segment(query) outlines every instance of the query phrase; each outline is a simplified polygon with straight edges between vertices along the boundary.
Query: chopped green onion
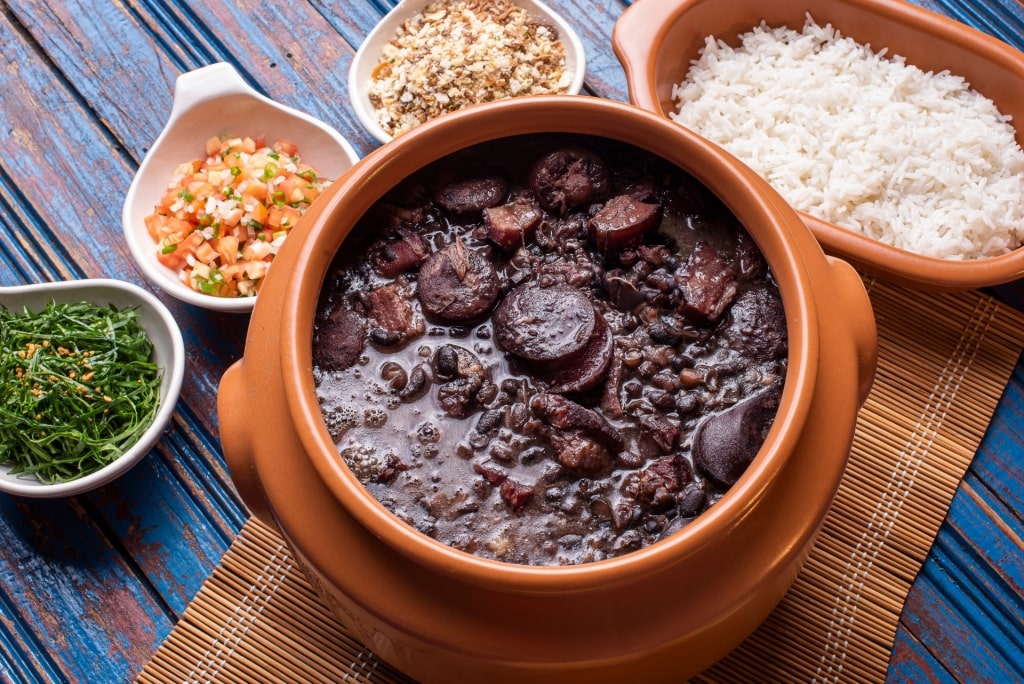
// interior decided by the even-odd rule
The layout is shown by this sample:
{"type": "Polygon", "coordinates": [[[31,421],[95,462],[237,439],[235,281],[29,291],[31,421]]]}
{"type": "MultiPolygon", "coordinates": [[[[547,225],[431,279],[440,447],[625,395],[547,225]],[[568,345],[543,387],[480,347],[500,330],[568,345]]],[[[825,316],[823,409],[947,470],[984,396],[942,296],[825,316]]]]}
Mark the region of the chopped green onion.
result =
{"type": "Polygon", "coordinates": [[[161,251],[163,255],[170,254],[176,251],[178,247],[177,243],[171,243],[164,246],[161,251]]]}

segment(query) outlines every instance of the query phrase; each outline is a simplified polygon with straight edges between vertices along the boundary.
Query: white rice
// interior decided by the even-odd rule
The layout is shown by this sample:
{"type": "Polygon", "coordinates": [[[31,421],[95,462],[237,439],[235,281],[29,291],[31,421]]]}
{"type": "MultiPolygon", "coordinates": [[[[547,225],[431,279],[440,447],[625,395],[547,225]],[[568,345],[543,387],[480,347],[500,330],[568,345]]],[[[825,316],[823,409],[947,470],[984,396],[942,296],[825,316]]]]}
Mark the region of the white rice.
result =
{"type": "Polygon", "coordinates": [[[959,77],[946,72],[926,73],[897,56],[890,58],[839,34],[829,25],[820,28],[809,15],[802,32],[762,25],[743,35],[738,49],[710,36],[684,81],[673,88],[673,98],[680,106],[673,119],[726,148],[765,178],[793,207],[835,224],[916,253],[948,259],[975,259],[1003,254],[1018,247],[1024,239],[1024,152],[1015,140],[1010,119],[959,77]]]}

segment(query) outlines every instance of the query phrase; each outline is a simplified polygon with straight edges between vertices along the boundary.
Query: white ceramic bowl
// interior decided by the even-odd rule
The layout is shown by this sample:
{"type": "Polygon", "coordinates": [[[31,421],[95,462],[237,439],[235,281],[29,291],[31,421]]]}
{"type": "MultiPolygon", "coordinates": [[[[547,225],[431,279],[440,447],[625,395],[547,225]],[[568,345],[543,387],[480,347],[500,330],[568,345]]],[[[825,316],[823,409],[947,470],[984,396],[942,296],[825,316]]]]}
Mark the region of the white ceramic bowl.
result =
{"type": "Polygon", "coordinates": [[[209,309],[230,312],[251,312],[257,297],[223,298],[196,292],[182,282],[175,271],[157,261],[156,244],[147,231],[144,220],[153,210],[165,191],[174,171],[180,164],[202,155],[205,142],[216,135],[265,136],[269,139],[285,138],[295,143],[303,160],[316,170],[321,178],[336,179],[358,160],[358,155],[349,142],[330,126],[306,114],[279,104],[263,96],[246,84],[236,70],[228,63],[218,63],[179,75],[176,81],[172,109],[167,123],[140,165],[126,196],[122,213],[123,230],[129,246],[145,276],[156,286],[182,301],[209,309]]]}
{"type": "MultiPolygon", "coordinates": [[[[376,113],[368,95],[372,72],[377,64],[385,46],[395,35],[402,24],[435,0],[402,0],[377,24],[361,45],[354,57],[350,67],[348,87],[352,108],[360,122],[372,136],[382,143],[388,143],[392,138],[378,123],[376,113]]],[[[514,0],[515,4],[523,8],[533,17],[556,28],[566,54],[566,69],[573,76],[566,94],[577,95],[582,89],[586,68],[585,50],[580,38],[568,22],[546,5],[538,0],[514,0]]]]}
{"type": "Polygon", "coordinates": [[[0,304],[12,311],[21,311],[24,306],[34,312],[42,309],[52,300],[59,304],[85,301],[97,305],[114,305],[120,309],[133,307],[138,309],[142,326],[153,343],[153,361],[161,368],[160,405],[152,423],[135,445],[110,464],[93,473],[69,482],[48,484],[27,476],[11,475],[9,466],[0,465],[0,491],[27,497],[48,498],[76,495],[92,490],[112,481],[126,472],[140,461],[160,439],[175,409],[183,379],[185,364],[184,344],[180,330],[169,310],[150,292],[124,281],[105,279],[82,280],[0,288],[0,304]]]}

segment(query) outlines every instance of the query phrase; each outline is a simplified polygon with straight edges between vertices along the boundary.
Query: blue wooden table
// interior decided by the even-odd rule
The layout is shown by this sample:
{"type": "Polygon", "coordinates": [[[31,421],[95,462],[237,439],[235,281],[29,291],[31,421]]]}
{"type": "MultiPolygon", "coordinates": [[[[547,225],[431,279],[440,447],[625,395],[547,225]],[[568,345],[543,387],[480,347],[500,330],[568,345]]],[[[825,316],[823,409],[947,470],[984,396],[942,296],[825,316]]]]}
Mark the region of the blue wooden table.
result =
{"type": "MultiPolygon", "coordinates": [[[[176,75],[213,62],[229,61],[259,90],[282,103],[304,110],[336,127],[364,155],[377,145],[360,127],[347,102],[346,73],[356,47],[392,3],[379,0],[327,1],[132,0],[44,2],[36,0],[1,0],[0,17],[0,286],[88,277],[111,277],[144,284],[121,235],[119,211],[133,174],[166,120],[176,75]]],[[[214,399],[221,374],[242,352],[248,317],[193,308],[160,294],[184,328],[189,357],[184,387],[171,429],[144,462],[119,481],[85,496],[53,500],[32,500],[0,495],[0,680],[118,682],[132,679],[149,659],[226,550],[248,515],[234,490],[219,448],[214,399]]],[[[1024,674],[1024,362],[1018,364],[980,449],[906,603],[891,659],[890,682],[1006,681],[1024,674]]],[[[627,3],[620,1],[553,0],[581,33],[588,55],[587,93],[625,101],[624,76],[609,46],[613,24],[627,3]]],[[[1024,6],[1017,0],[929,0],[924,4],[980,28],[1024,51],[1024,6]]],[[[994,289],[996,296],[1024,308],[1024,282],[994,289]]]]}

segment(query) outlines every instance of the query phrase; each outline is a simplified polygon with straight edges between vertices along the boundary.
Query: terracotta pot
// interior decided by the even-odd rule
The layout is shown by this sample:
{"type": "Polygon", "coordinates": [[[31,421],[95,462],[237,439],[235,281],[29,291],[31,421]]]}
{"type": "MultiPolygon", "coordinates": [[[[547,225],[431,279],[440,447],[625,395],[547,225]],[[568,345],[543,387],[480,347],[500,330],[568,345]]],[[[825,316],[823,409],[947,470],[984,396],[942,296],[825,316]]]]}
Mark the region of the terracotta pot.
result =
{"type": "MultiPolygon", "coordinates": [[[[963,77],[971,87],[993,101],[1002,113],[1011,116],[1019,145],[1024,143],[1024,55],[1007,44],[955,20],[910,3],[887,0],[772,0],[640,0],[629,7],[615,24],[612,45],[626,73],[631,103],[666,118],[679,107],[671,98],[673,85],[681,82],[710,35],[737,46],[739,34],[748,32],[763,20],[770,26],[801,30],[808,11],[818,25],[830,24],[845,36],[876,50],[887,49],[890,56],[898,55],[926,71],[947,71],[963,77]]],[[[801,216],[828,253],[848,260],[865,273],[909,287],[926,290],[964,290],[1010,282],[1024,277],[1024,247],[990,259],[954,260],[924,256],[889,245],[802,212],[801,216]]]]}
{"type": "Polygon", "coordinates": [[[244,355],[223,377],[218,398],[222,443],[235,483],[254,513],[277,527],[341,622],[381,658],[421,681],[573,681],[680,680],[708,666],[731,650],[769,614],[793,581],[812,544],[843,474],[859,408],[872,382],[876,351],[875,323],[860,277],[844,262],[826,257],[796,214],[755,174],[717,147],[656,116],[624,104],[587,97],[544,97],[500,102],[448,115],[397,139],[360,161],[311,209],[278,257],[253,313],[244,355]],[[776,275],[787,316],[790,346],[788,376],[777,418],[759,455],[725,497],[683,530],[651,547],[614,559],[572,567],[531,567],[482,559],[442,545],[401,522],[378,503],[343,464],[324,425],[315,395],[311,346],[315,307],[328,265],[358,218],[383,194],[416,169],[454,151],[495,138],[541,132],[574,132],[617,139],[659,154],[696,176],[726,202],[755,239],[776,275]]]}

